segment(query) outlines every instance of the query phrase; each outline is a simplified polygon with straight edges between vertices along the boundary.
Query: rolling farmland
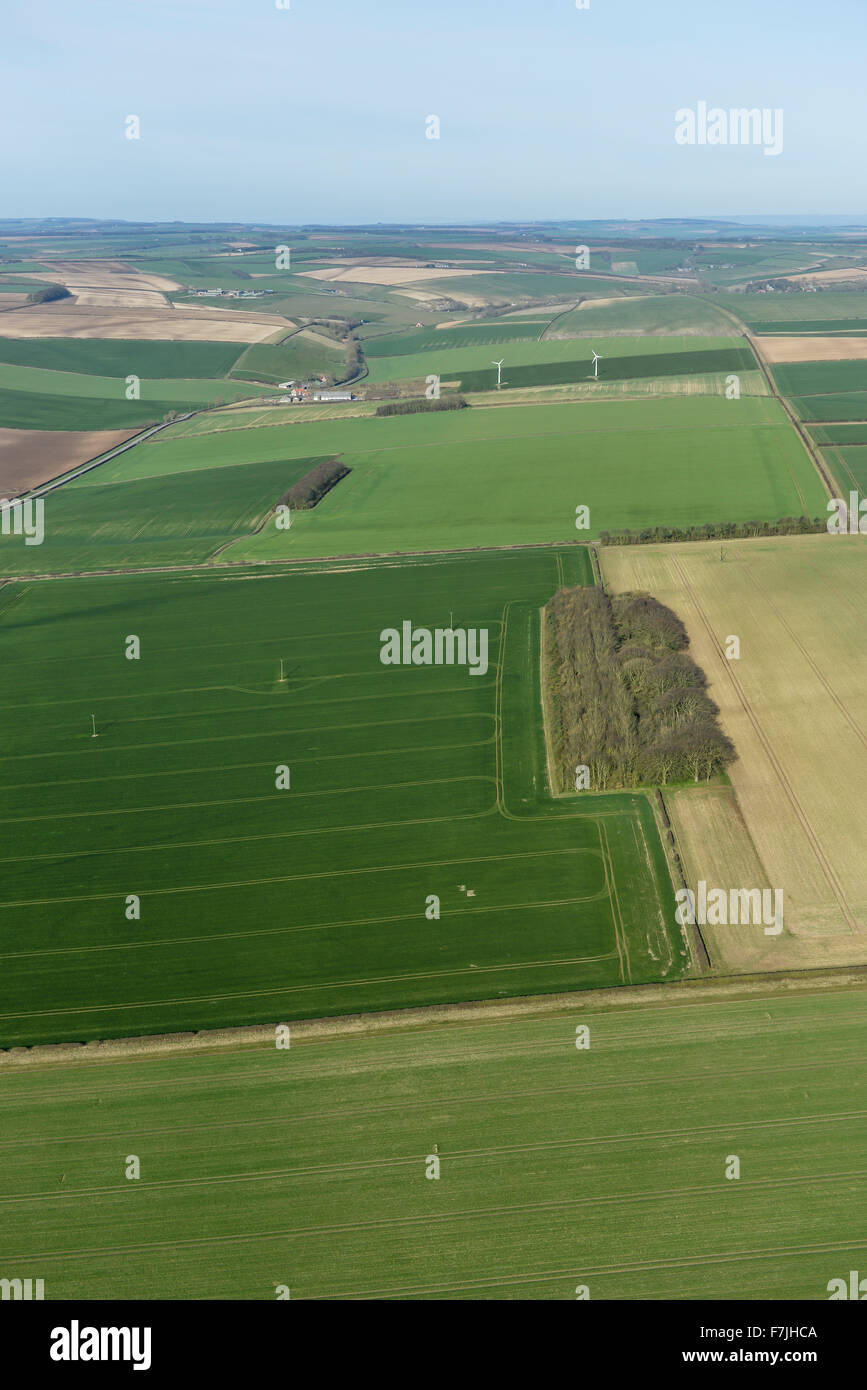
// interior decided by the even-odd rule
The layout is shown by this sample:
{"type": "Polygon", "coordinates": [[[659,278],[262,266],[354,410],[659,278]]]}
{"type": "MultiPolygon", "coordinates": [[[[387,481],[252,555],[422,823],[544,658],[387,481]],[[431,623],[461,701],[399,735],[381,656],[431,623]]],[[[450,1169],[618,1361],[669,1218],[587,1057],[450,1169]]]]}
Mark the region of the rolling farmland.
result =
{"type": "MultiPolygon", "coordinates": [[[[269,527],[232,549],[231,558],[255,559],[549,542],[591,538],[606,528],[660,524],[685,526],[713,521],[824,514],[825,496],[812,464],[776,402],[760,399],[682,399],[503,408],[380,420],[333,422],[327,436],[353,472],[314,512],[299,517],[288,532],[269,527]],[[578,504],[590,507],[590,529],[575,533],[575,514],[578,504]],[[533,485],[539,475],[545,478],[544,490],[533,485]]],[[[319,425],[286,432],[287,447],[307,448],[319,425]]],[[[147,446],[192,458],[205,441],[147,446]]],[[[223,436],[226,449],[251,449],[247,436],[223,436]]]]}
{"type": "Polygon", "coordinates": [[[585,300],[577,308],[557,319],[550,329],[551,336],[578,336],[593,333],[606,333],[715,336],[732,337],[732,320],[717,309],[714,303],[694,295],[680,294],[634,296],[606,301],[585,300]]]}
{"type": "Polygon", "coordinates": [[[0,310],[0,499],[64,474],[156,421],[196,411],[45,493],[43,543],[0,531],[0,1210],[6,1215],[2,1279],[46,1279],[46,1298],[275,1300],[538,1300],[756,1300],[827,1299],[828,1280],[861,1266],[867,897],[861,788],[867,775],[867,681],[860,637],[863,537],[763,536],[782,519],[826,517],[825,467],[842,492],[867,486],[867,294],[786,288],[787,276],[853,274],[862,238],[686,222],[283,228],[36,220],[3,224],[0,277],[8,293],[57,280],[73,297],[0,310]],[[575,588],[576,612],[591,585],[655,595],[685,622],[695,665],[684,662],[679,624],[639,598],[606,646],[604,595],[590,596],[622,746],[659,748],[660,788],[612,770],[610,791],[573,791],[584,741],[595,768],[608,705],[578,700],[594,686],[587,634],[563,613],[557,652],[580,673],[568,759],[543,691],[541,613],[558,590],[575,588]],[[784,930],[678,921],[676,892],[702,883],[785,895],[784,930]],[[388,631],[485,635],[476,660],[380,659],[388,631]],[[672,782],[716,729],[716,710],[737,756],[707,781],[672,782]],[[279,382],[347,379],[357,400],[271,406],[279,382]],[[430,411],[419,398],[433,375],[468,408],[430,411]],[[646,545],[656,527],[699,539],[646,545]],[[141,1157],[141,1180],[126,1183],[127,1155],[141,1157]],[[592,270],[571,268],[586,239],[592,270]],[[390,401],[415,413],[375,416],[390,401]],[[735,525],[754,538],[719,540],[735,525]]]}
{"type": "Polygon", "coordinates": [[[174,437],[170,429],[80,478],[47,499],[45,544],[36,548],[0,541],[0,573],[25,574],[205,560],[219,549],[223,560],[276,560],[358,553],[384,553],[585,540],[608,528],[657,524],[685,526],[720,520],[775,520],[784,515],[824,514],[824,492],[808,457],[777,403],[762,398],[733,400],[701,398],[504,408],[380,419],[359,418],[174,437]],[[287,531],[270,522],[252,534],[296,477],[298,460],[329,456],[329,450],[353,472],[312,511],[298,514],[287,531]],[[590,528],[575,532],[577,505],[590,506],[590,528]],[[533,471],[543,469],[547,488],[532,487],[533,471]]]}

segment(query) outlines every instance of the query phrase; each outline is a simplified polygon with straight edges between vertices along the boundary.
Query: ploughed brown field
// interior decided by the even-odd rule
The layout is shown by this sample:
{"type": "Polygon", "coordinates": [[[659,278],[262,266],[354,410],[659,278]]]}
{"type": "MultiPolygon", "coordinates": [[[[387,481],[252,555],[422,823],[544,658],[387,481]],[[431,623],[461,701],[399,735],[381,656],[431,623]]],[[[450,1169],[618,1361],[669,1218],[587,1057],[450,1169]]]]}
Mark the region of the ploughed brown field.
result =
{"type": "Polygon", "coordinates": [[[140,430],[106,431],[43,431],[0,428],[0,498],[10,498],[25,492],[41,483],[48,481],[122,443],[140,430]]]}

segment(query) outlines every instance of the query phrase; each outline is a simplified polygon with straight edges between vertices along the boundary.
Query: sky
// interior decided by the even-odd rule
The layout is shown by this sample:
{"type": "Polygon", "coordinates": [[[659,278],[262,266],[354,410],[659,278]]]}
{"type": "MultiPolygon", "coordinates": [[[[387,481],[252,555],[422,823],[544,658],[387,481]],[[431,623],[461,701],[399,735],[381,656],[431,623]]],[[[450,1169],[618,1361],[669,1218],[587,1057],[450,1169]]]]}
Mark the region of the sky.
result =
{"type": "Polygon", "coordinates": [[[287,224],[688,217],[865,215],[863,133],[867,127],[867,84],[863,79],[867,0],[590,0],[587,9],[565,0],[287,0],[231,0],[40,0],[40,4],[6,8],[0,57],[0,218],[50,216],[287,224]],[[767,155],[762,144],[678,143],[676,112],[697,111],[701,101],[709,108],[755,107],[782,114],[780,153],[767,155]],[[140,118],[140,139],[127,139],[130,115],[140,118]],[[432,115],[439,120],[439,139],[428,138],[432,115]]]}

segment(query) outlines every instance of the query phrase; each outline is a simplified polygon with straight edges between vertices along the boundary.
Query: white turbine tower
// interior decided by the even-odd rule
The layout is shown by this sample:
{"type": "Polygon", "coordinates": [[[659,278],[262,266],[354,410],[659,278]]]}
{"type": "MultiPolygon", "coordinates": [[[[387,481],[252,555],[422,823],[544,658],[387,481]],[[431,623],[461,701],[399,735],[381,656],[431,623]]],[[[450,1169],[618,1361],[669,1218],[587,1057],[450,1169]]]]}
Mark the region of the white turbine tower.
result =
{"type": "Polygon", "coordinates": [[[594,379],[598,379],[598,362],[602,356],[593,351],[594,379]]]}
{"type": "Polygon", "coordinates": [[[501,383],[501,371],[504,360],[504,358],[498,362],[496,361],[492,361],[492,365],[496,365],[498,369],[498,380],[497,384],[499,390],[501,383]]]}

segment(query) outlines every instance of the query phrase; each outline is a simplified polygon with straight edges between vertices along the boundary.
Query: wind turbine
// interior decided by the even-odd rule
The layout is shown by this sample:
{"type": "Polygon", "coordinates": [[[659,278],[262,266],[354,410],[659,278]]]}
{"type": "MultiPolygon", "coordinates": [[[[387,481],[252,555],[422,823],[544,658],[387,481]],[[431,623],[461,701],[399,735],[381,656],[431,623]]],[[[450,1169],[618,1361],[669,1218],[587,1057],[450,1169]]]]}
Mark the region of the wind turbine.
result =
{"type": "Polygon", "coordinates": [[[498,362],[496,361],[492,361],[492,365],[496,365],[498,369],[498,380],[497,384],[499,390],[501,383],[501,371],[504,360],[504,358],[498,362]]]}
{"type": "Polygon", "coordinates": [[[593,351],[594,379],[598,379],[598,362],[602,356],[593,351]]]}

